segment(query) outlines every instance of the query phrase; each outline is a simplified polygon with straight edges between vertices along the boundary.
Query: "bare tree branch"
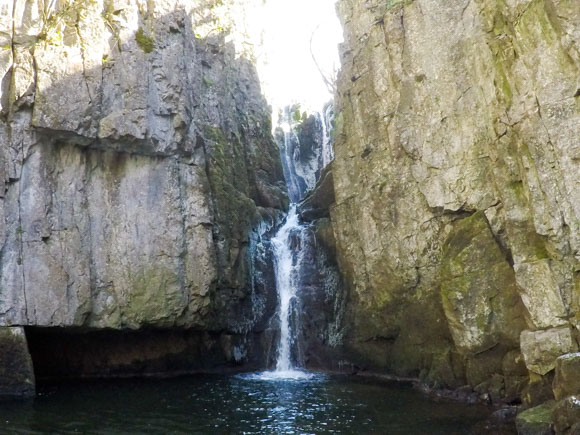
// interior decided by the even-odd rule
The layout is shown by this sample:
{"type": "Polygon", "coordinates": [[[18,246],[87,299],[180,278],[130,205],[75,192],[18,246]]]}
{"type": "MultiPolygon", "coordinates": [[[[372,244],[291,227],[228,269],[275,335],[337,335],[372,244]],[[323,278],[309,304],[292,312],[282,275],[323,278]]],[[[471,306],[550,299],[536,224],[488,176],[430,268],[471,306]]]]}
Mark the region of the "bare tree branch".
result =
{"type": "Polygon", "coordinates": [[[313,49],[313,39],[315,34],[320,27],[320,23],[312,32],[310,38],[310,53],[314,63],[320,74],[329,92],[334,95],[336,92],[335,78],[332,77],[328,78],[323,71],[318,62],[314,54],[313,49]]]}

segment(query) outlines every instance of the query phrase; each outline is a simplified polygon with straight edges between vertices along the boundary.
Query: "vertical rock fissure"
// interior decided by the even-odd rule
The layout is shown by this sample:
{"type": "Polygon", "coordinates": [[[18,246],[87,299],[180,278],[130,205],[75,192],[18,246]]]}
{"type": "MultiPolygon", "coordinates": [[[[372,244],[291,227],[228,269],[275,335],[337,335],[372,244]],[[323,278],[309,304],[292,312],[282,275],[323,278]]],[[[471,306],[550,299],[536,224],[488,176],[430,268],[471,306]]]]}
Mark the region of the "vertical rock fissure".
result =
{"type": "MultiPolygon", "coordinates": [[[[93,221],[91,213],[87,213],[87,219],[89,239],[89,257],[88,266],[90,293],[90,313],[88,313],[86,321],[90,323],[91,316],[94,312],[95,304],[99,291],[97,284],[97,277],[95,271],[95,257],[93,254],[93,242],[92,238],[94,233],[93,221]]],[[[84,177],[89,184],[93,171],[90,165],[86,165],[84,177]]],[[[88,194],[85,189],[83,189],[84,195],[84,200],[87,206],[89,201],[88,194]]]]}
{"type": "Polygon", "coordinates": [[[177,158],[175,162],[178,183],[179,205],[179,210],[181,217],[180,221],[182,234],[178,268],[178,276],[179,286],[187,301],[183,305],[183,310],[181,315],[185,314],[191,301],[191,292],[186,287],[185,282],[185,278],[187,271],[186,259],[187,245],[187,228],[186,221],[187,217],[186,212],[186,208],[184,202],[184,194],[183,189],[185,188],[184,183],[181,164],[177,158]]]}
{"type": "MultiPolygon", "coordinates": [[[[18,219],[17,236],[19,240],[19,256],[17,260],[21,269],[22,288],[23,292],[24,305],[24,309],[26,322],[30,322],[28,310],[28,302],[26,292],[26,282],[24,258],[24,253],[22,219],[22,208],[21,204],[22,188],[22,175],[25,163],[23,157],[22,165],[20,169],[20,173],[19,177],[18,186],[19,191],[18,196],[18,219]]],[[[35,314],[35,320],[36,318],[36,312],[35,314]]]]}

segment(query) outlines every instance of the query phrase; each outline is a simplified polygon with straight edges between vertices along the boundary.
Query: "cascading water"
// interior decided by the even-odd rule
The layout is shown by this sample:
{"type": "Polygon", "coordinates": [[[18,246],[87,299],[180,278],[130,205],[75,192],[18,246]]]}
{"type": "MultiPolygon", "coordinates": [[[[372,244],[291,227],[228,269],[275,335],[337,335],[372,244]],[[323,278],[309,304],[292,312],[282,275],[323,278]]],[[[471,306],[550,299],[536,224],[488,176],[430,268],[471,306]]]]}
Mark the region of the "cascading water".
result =
{"type": "Polygon", "coordinates": [[[290,210],[285,223],[272,240],[274,251],[276,278],[276,283],[279,299],[280,336],[276,366],[276,372],[290,372],[293,368],[291,357],[291,350],[295,335],[291,328],[291,321],[292,303],[296,295],[299,280],[301,253],[299,247],[302,235],[304,228],[299,223],[295,204],[290,210]]]}
{"type": "Polygon", "coordinates": [[[262,378],[302,378],[311,376],[297,368],[295,346],[300,316],[294,312],[303,271],[304,252],[302,248],[304,243],[307,227],[300,223],[296,204],[303,199],[306,193],[314,187],[322,170],[333,158],[330,130],[332,111],[332,104],[327,104],[321,113],[315,114],[310,121],[315,134],[310,144],[301,144],[297,130],[298,124],[302,129],[308,120],[298,120],[293,116],[296,111],[286,107],[280,120],[282,134],[278,135],[287,186],[292,203],[284,224],[271,240],[273,250],[279,306],[278,312],[280,333],[275,371],[262,374],[262,378]]]}
{"type": "Polygon", "coordinates": [[[321,168],[326,167],[334,158],[334,151],[332,145],[332,139],[331,134],[332,128],[332,124],[334,120],[334,107],[332,103],[327,103],[320,114],[320,119],[322,127],[322,137],[321,160],[321,168]]]}

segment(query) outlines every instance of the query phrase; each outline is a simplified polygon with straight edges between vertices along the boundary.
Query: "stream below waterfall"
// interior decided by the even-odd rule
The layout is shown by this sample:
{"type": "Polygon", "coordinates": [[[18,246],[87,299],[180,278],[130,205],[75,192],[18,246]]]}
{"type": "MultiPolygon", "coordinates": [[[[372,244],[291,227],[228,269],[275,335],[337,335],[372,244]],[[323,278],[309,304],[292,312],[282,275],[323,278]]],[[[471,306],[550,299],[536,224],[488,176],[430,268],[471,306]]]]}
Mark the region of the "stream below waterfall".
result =
{"type": "Polygon", "coordinates": [[[204,375],[161,380],[127,380],[75,382],[41,386],[37,399],[27,402],[8,402],[3,404],[0,419],[0,433],[23,434],[57,433],[62,434],[182,434],[235,434],[379,433],[384,434],[470,434],[474,425],[488,416],[491,411],[488,407],[430,400],[407,384],[383,382],[372,379],[316,375],[308,379],[288,380],[259,380],[247,375],[224,376],[204,375]]]}

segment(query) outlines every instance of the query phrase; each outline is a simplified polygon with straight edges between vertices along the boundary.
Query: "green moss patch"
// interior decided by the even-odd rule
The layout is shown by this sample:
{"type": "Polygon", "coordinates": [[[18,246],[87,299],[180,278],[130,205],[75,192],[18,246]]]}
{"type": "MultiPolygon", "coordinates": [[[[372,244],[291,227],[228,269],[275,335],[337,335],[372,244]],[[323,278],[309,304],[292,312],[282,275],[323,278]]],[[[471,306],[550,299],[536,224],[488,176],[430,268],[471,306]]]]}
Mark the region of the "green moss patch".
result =
{"type": "Polygon", "coordinates": [[[155,43],[153,39],[145,34],[143,28],[139,27],[139,28],[135,36],[135,39],[140,48],[146,53],[151,53],[155,47],[155,43]]]}
{"type": "Polygon", "coordinates": [[[556,402],[551,401],[525,411],[518,415],[516,419],[516,424],[518,433],[525,434],[538,433],[536,434],[545,433],[550,433],[552,425],[552,420],[551,415],[556,402]]]}

